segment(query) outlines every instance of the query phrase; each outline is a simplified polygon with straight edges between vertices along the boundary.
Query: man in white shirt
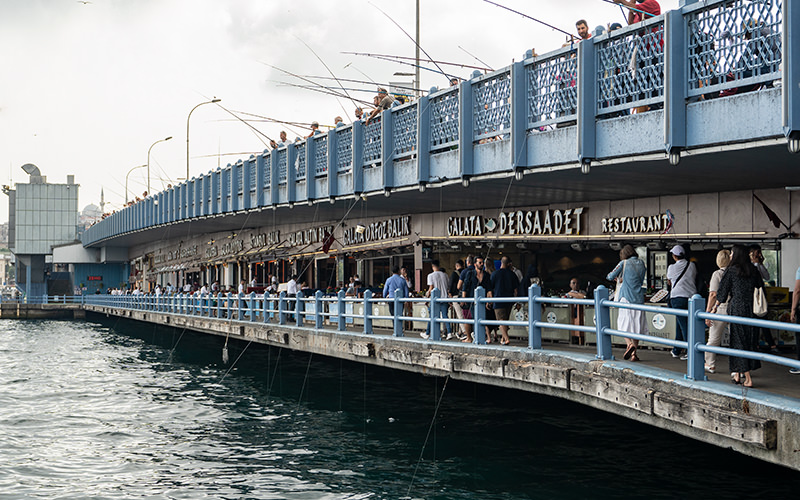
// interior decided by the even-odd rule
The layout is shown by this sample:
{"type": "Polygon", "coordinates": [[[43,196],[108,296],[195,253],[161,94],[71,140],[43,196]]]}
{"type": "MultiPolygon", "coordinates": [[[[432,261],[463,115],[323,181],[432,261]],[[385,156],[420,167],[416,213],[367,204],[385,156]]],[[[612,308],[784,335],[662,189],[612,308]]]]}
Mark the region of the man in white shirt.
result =
{"type": "MultiPolygon", "coordinates": [[[[449,289],[449,276],[441,270],[438,260],[432,260],[432,266],[433,272],[429,273],[427,277],[427,282],[428,288],[425,296],[429,298],[434,288],[440,290],[440,297],[446,297],[449,289]]],[[[449,331],[449,324],[440,324],[442,336],[447,334],[447,340],[451,339],[453,336],[449,331]]],[[[439,306],[438,317],[446,319],[446,314],[448,309],[444,303],[439,306]]],[[[429,338],[432,330],[430,321],[427,326],[427,333],[419,333],[422,338],[429,338]]]]}
{"type": "Polygon", "coordinates": [[[240,295],[244,294],[245,290],[245,281],[243,280],[241,280],[237,290],[239,295],[240,295]]]}
{"type": "Polygon", "coordinates": [[[296,279],[297,277],[296,275],[292,275],[290,280],[288,281],[287,286],[287,296],[291,297],[295,297],[297,294],[298,288],[296,279]]]}
{"type": "MultiPolygon", "coordinates": [[[[696,266],[691,262],[686,259],[684,248],[680,245],[675,245],[670,252],[675,262],[667,268],[667,276],[671,289],[670,293],[669,306],[674,309],[688,309],[688,299],[697,293],[696,283],[697,271],[696,266]]],[[[686,341],[688,330],[688,318],[678,316],[676,319],[676,340],[681,341],[686,341]]],[[[687,355],[683,354],[683,349],[673,348],[671,352],[672,356],[683,360],[687,360],[687,355]]]]}

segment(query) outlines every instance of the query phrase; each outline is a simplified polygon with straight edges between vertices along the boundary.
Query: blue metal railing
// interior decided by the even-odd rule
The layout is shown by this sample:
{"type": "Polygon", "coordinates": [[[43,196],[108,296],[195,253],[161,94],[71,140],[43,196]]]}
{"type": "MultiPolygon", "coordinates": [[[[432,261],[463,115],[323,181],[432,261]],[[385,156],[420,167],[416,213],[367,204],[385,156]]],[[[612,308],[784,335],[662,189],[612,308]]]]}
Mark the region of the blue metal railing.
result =
{"type": "Polygon", "coordinates": [[[297,152],[295,163],[296,163],[297,180],[302,180],[306,178],[306,172],[307,168],[306,163],[307,140],[299,143],[296,148],[297,152]]]}
{"type": "MultiPolygon", "coordinates": [[[[280,188],[272,184],[289,182],[287,158],[297,158],[297,177],[290,182],[303,181],[303,162],[307,176],[327,177],[329,153],[334,156],[337,173],[376,168],[386,170],[381,179],[393,179],[394,161],[416,156],[423,178],[434,156],[455,148],[477,148],[488,140],[513,137],[515,152],[524,168],[536,168],[520,155],[532,146],[526,134],[513,133],[512,124],[535,132],[557,124],[578,126],[578,149],[563,150],[563,163],[614,156],[614,150],[597,153],[598,134],[613,132],[596,126],[597,120],[629,114],[630,110],[662,109],[664,129],[649,129],[643,134],[665,133],[664,148],[688,147],[684,136],[690,121],[709,117],[688,117],[687,108],[693,100],[716,97],[773,85],[774,80],[796,78],[800,64],[800,50],[790,42],[800,30],[800,19],[786,0],[708,0],[688,2],[679,10],[572,45],[463,82],[458,86],[431,92],[426,99],[385,111],[369,123],[339,128],[314,137],[314,158],[304,158],[304,146],[287,145],[276,150],[278,175],[271,178],[272,158],[265,154],[262,205],[274,205],[290,201],[272,192],[280,188]],[[335,150],[328,151],[328,134],[336,134],[335,150]]],[[[85,245],[162,223],[175,222],[198,216],[197,192],[185,182],[167,191],[157,217],[133,205],[88,228],[81,237],[85,245]]],[[[231,177],[231,168],[201,176],[220,175],[211,196],[216,214],[243,208],[242,203],[231,204],[232,185],[237,178],[240,191],[242,168],[252,177],[252,164],[243,163],[231,177]]],[[[783,99],[773,111],[782,113],[782,127],[773,133],[789,137],[800,133],[800,108],[795,101],[796,86],[792,80],[782,86],[783,99]]],[[[508,165],[477,166],[468,164],[481,159],[470,151],[460,152],[458,175],[467,178],[479,172],[508,171],[508,165]]],[[[357,172],[348,193],[329,180],[328,189],[337,196],[351,194],[363,185],[363,172],[357,172]]],[[[613,137],[603,137],[603,144],[613,143],[613,137]]],[[[715,138],[715,144],[726,140],[724,136],[715,138]]],[[[303,193],[289,188],[284,193],[303,193]]],[[[300,194],[292,201],[303,201],[300,194]]]]}
{"type": "Polygon", "coordinates": [[[427,324],[431,341],[441,341],[440,329],[445,325],[467,324],[473,326],[473,343],[480,346],[487,343],[485,326],[521,327],[527,330],[529,350],[542,349],[542,328],[596,334],[596,358],[603,360],[613,360],[611,337],[616,336],[687,350],[688,355],[686,378],[705,381],[703,352],[758,360],[800,369],[800,360],[757,352],[705,345],[705,319],[793,332],[800,335],[800,325],[752,318],[705,313],[705,300],[697,295],[690,300],[688,311],[658,306],[622,303],[609,300],[608,288],[601,286],[596,289],[594,299],[579,299],[542,297],[540,286],[530,286],[527,297],[496,298],[486,297],[484,288],[478,287],[473,298],[444,298],[436,288],[429,298],[375,298],[370,290],[365,291],[363,298],[347,297],[343,290],[334,296],[326,296],[320,291],[309,297],[288,297],[285,292],[275,296],[252,294],[205,296],[179,294],[157,297],[153,295],[93,295],[63,299],[65,303],[82,301],[91,305],[252,322],[272,322],[283,325],[307,326],[308,322],[318,329],[324,329],[326,320],[336,331],[346,331],[348,324],[355,325],[356,319],[363,325],[361,334],[373,335],[375,322],[383,322],[383,326],[391,329],[394,337],[404,337],[403,323],[409,321],[427,324]],[[610,310],[614,308],[665,314],[688,319],[687,340],[683,341],[612,329],[610,310]],[[554,323],[542,319],[542,308],[548,305],[595,306],[595,326],[554,323]],[[486,305],[501,303],[527,311],[527,320],[486,320],[486,305]],[[441,317],[440,311],[459,303],[468,304],[473,312],[471,319],[441,317]],[[421,304],[428,307],[426,317],[404,315],[405,304],[421,304]],[[394,314],[376,314],[374,309],[382,304],[393,305],[394,314]]]}

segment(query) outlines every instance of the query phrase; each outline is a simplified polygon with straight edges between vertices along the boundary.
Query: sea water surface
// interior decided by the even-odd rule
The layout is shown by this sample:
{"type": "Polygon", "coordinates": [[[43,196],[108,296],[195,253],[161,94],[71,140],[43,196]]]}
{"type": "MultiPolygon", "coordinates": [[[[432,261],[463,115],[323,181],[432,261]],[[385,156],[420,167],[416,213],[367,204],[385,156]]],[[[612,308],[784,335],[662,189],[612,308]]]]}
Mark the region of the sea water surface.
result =
{"type": "Polygon", "coordinates": [[[418,499],[711,498],[794,497],[800,474],[631,421],[558,399],[404,373],[252,344],[229,343],[229,364],[221,362],[224,339],[125,321],[0,321],[0,499],[131,499],[148,498],[193,499],[418,499]]]}

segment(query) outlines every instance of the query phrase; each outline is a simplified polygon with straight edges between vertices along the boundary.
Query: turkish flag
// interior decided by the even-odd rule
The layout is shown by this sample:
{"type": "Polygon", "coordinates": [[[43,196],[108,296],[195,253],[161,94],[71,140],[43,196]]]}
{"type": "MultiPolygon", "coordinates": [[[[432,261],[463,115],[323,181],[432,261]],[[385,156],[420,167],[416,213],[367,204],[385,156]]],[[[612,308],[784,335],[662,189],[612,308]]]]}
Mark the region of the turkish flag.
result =
{"type": "Polygon", "coordinates": [[[332,233],[331,233],[327,230],[325,230],[322,251],[327,254],[329,252],[330,248],[335,241],[336,241],[332,233]]]}

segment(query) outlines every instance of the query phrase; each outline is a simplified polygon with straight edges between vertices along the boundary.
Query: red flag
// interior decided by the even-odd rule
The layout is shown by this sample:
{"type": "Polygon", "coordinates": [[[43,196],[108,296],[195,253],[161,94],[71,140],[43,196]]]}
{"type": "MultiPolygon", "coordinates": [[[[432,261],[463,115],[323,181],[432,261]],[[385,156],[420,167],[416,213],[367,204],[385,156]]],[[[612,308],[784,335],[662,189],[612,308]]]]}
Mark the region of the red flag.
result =
{"type": "Polygon", "coordinates": [[[325,230],[322,251],[327,254],[329,252],[330,248],[334,242],[335,241],[336,241],[332,233],[331,233],[327,230],[325,230]]]}

